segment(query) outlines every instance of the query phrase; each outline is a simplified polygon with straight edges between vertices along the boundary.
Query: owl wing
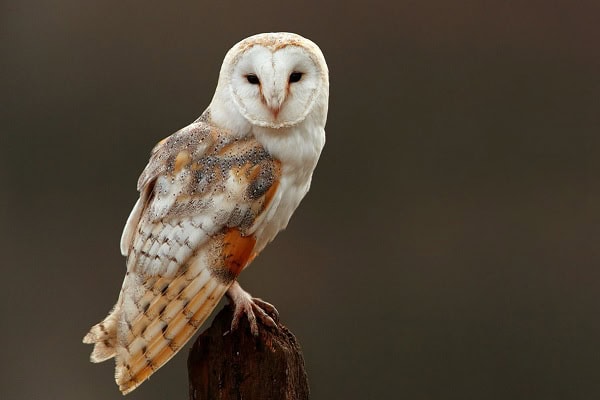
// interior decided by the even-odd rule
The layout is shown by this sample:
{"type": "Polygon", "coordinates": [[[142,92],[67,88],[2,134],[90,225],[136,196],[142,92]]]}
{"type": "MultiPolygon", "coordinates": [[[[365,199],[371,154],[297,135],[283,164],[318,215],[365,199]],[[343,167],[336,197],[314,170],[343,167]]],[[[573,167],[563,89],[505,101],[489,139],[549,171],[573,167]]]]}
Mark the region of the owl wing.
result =
{"type": "Polygon", "coordinates": [[[249,232],[252,225],[268,206],[277,188],[281,166],[253,139],[236,140],[230,141],[227,134],[203,123],[195,123],[158,144],[137,185],[141,194],[126,224],[121,242],[121,250],[127,257],[127,272],[117,306],[115,347],[116,357],[116,380],[122,393],[130,392],[170,359],[187,342],[209,315],[240,272],[254,257],[255,238],[249,232]]]}

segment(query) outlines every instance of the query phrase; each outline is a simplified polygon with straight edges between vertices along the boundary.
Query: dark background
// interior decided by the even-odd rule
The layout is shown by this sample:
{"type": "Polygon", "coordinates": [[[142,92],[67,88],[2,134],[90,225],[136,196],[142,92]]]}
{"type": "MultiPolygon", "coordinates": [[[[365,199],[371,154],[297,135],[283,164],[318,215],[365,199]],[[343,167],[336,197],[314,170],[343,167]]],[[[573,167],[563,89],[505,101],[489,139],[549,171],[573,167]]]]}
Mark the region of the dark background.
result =
{"type": "MultiPolygon", "coordinates": [[[[111,361],[97,366],[87,362],[91,348],[80,341],[90,326],[104,317],[116,300],[125,269],[118,247],[122,227],[137,196],[134,185],[155,142],[194,120],[210,102],[224,54],[237,41],[257,32],[287,30],[309,37],[322,47],[332,74],[327,143],[309,193],[289,226],[240,277],[246,290],[275,304],[303,347],[314,399],[591,399],[600,397],[600,138],[600,31],[598,2],[438,1],[251,2],[13,1],[0,5],[1,152],[0,157],[1,342],[0,399],[119,399],[111,361]]],[[[186,350],[181,353],[127,398],[131,399],[187,399],[186,350]]]]}

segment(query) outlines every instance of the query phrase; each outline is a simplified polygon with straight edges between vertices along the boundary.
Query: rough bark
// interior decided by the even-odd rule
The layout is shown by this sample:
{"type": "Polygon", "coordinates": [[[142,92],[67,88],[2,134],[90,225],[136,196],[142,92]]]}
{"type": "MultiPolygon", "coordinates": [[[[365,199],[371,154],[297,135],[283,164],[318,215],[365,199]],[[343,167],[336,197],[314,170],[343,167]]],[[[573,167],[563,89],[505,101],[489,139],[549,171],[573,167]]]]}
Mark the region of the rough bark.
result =
{"type": "Polygon", "coordinates": [[[246,318],[242,318],[238,329],[230,333],[232,307],[226,306],[216,317],[212,325],[198,337],[191,350],[188,359],[189,394],[191,400],[251,400],[255,399],[266,400],[303,400],[309,398],[309,388],[302,355],[299,344],[293,334],[277,320],[277,329],[259,323],[259,336],[253,336],[246,318]]]}

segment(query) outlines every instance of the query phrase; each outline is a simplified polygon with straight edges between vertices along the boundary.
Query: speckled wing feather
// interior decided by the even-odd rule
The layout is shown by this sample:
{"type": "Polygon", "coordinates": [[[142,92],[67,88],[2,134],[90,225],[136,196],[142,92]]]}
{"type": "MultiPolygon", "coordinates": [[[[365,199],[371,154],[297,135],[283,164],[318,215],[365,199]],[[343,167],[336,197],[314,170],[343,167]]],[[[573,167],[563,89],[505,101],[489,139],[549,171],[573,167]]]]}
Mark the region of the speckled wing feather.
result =
{"type": "Polygon", "coordinates": [[[277,189],[281,166],[253,138],[235,139],[225,131],[214,128],[200,120],[159,143],[153,151],[148,165],[140,176],[138,188],[141,194],[127,222],[121,241],[121,250],[127,257],[127,272],[117,305],[105,320],[93,328],[83,341],[96,344],[91,359],[98,362],[116,356],[116,380],[123,394],[134,389],[165,363],[186,343],[208,316],[240,272],[255,256],[255,237],[250,233],[257,218],[265,212],[277,189]]]}

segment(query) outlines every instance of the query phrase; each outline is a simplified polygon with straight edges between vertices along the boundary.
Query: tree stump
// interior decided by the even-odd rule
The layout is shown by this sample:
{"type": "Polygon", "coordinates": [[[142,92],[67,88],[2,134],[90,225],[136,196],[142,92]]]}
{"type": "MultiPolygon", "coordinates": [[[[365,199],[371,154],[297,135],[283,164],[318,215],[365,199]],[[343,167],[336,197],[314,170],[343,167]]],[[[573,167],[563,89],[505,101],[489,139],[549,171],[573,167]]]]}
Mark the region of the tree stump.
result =
{"type": "Polygon", "coordinates": [[[309,398],[309,385],[299,344],[293,334],[272,315],[277,324],[277,329],[265,325],[258,319],[259,333],[257,337],[253,336],[246,318],[241,319],[238,329],[230,333],[230,327],[233,309],[227,305],[216,317],[211,327],[204,331],[198,338],[191,349],[188,359],[189,392],[191,400],[251,400],[255,399],[266,400],[305,400],[309,398]]]}

